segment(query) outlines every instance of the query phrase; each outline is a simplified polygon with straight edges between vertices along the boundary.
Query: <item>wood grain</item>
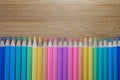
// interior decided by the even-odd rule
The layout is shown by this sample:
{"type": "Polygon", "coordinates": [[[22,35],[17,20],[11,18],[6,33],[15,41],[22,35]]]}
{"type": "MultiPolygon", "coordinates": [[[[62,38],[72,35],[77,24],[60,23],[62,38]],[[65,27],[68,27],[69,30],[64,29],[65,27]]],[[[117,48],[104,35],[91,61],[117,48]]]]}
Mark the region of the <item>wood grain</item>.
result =
{"type": "Polygon", "coordinates": [[[83,1],[75,0],[76,1],[70,0],[69,1],[65,0],[60,1],[54,0],[28,0],[1,0],[0,3],[0,34],[3,35],[19,35],[23,36],[24,35],[28,36],[29,35],[33,36],[50,37],[63,37],[67,36],[68,37],[95,36],[99,37],[110,36],[119,36],[120,34],[120,1],[118,0],[115,1],[111,0],[87,0],[83,1]]]}

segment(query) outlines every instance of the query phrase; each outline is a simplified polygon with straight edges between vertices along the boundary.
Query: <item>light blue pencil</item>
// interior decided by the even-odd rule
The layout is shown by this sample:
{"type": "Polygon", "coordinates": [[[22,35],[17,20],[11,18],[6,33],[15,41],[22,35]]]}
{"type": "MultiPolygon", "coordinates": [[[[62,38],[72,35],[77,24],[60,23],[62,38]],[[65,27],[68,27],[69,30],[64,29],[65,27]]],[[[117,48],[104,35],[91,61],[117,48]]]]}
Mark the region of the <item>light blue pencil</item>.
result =
{"type": "Polygon", "coordinates": [[[98,80],[103,80],[103,75],[102,77],[103,73],[103,66],[102,68],[103,64],[103,57],[102,48],[103,50],[102,45],[102,39],[101,37],[99,41],[98,54],[98,80]]]}
{"type": "Polygon", "coordinates": [[[16,50],[16,80],[21,80],[20,74],[21,70],[20,64],[21,66],[21,46],[20,39],[19,35],[17,39],[16,50]]]}
{"type": "Polygon", "coordinates": [[[9,72],[10,74],[9,70],[10,71],[9,67],[10,61],[9,63],[10,59],[9,61],[10,57],[10,48],[9,37],[7,35],[6,39],[5,50],[5,60],[4,73],[4,80],[9,80],[9,72]]]}
{"type": "Polygon", "coordinates": [[[112,54],[113,58],[113,80],[118,80],[118,71],[117,73],[118,69],[118,62],[117,64],[118,57],[117,59],[118,55],[117,50],[117,45],[116,38],[114,38],[113,45],[113,56],[112,54]]]}
{"type": "Polygon", "coordinates": [[[12,40],[10,50],[10,80],[15,80],[15,44],[14,37],[12,37],[12,40]]]}
{"type": "Polygon", "coordinates": [[[26,39],[27,38],[23,37],[22,46],[22,50],[21,63],[21,80],[26,80],[27,78],[27,52],[26,43],[26,39]]]}

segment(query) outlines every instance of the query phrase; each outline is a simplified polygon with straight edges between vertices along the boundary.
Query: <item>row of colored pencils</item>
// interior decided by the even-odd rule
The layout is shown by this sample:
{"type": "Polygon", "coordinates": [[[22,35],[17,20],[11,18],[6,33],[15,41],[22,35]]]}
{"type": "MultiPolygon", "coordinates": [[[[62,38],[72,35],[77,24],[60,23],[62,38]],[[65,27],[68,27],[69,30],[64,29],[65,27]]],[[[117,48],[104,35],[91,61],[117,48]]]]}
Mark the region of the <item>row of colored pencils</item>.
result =
{"type": "Polygon", "coordinates": [[[35,36],[33,40],[33,41],[29,36],[27,40],[26,37],[23,37],[21,42],[21,39],[18,35],[17,40],[17,42],[14,37],[14,35],[11,39],[7,36],[5,40],[4,37],[1,37],[0,46],[0,80],[120,80],[120,38],[119,36],[118,41],[116,37],[115,39],[109,38],[108,40],[100,38],[98,42],[95,37],[93,41],[90,37],[88,42],[86,38],[85,37],[83,42],[80,38],[79,43],[76,38],[73,41],[70,37],[68,41],[65,37],[63,41],[62,40],[62,39],[57,40],[56,38],[52,39],[50,38],[47,42],[47,38],[42,40],[39,36],[38,42],[35,36]]]}

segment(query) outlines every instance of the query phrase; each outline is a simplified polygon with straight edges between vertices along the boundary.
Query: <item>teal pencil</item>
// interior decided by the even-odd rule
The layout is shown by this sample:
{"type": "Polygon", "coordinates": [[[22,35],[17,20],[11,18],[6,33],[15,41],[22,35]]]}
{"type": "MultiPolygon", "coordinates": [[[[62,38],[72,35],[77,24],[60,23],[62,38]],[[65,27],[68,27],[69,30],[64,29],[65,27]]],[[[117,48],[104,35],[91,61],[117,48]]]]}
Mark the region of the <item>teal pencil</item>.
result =
{"type": "Polygon", "coordinates": [[[97,51],[98,47],[97,46],[96,38],[94,38],[93,53],[93,80],[98,80],[98,61],[97,58],[98,60],[98,55],[97,51]]]}
{"type": "Polygon", "coordinates": [[[27,53],[27,80],[32,80],[32,49],[31,38],[29,36],[28,40],[27,53]]]}
{"type": "Polygon", "coordinates": [[[27,53],[26,49],[27,51],[26,44],[26,39],[27,38],[23,37],[22,47],[22,51],[21,62],[21,80],[26,80],[27,79],[26,75],[27,76],[26,72],[28,71],[25,69],[27,69],[26,65],[27,67],[27,53]]]}
{"type": "Polygon", "coordinates": [[[108,56],[107,51],[107,43],[106,39],[104,39],[103,52],[103,80],[107,80],[108,79],[107,76],[107,70],[108,72],[107,65],[108,62],[107,59],[108,61],[107,54],[108,56]]]}
{"type": "Polygon", "coordinates": [[[19,35],[17,39],[16,50],[16,80],[21,80],[20,73],[21,69],[20,65],[21,67],[21,45],[20,38],[19,35]]]}

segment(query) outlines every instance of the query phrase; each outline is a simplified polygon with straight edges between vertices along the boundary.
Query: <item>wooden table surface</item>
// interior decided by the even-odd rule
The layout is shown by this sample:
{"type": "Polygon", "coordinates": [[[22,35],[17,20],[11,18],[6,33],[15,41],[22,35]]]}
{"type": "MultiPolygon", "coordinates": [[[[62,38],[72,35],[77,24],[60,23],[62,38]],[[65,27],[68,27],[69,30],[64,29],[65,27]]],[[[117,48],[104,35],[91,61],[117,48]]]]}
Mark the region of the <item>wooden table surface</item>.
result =
{"type": "Polygon", "coordinates": [[[24,35],[28,36],[29,35],[33,36],[50,37],[77,37],[92,36],[101,37],[108,36],[106,37],[113,36],[120,36],[120,0],[0,0],[0,35],[18,35],[22,36],[24,35]]]}

